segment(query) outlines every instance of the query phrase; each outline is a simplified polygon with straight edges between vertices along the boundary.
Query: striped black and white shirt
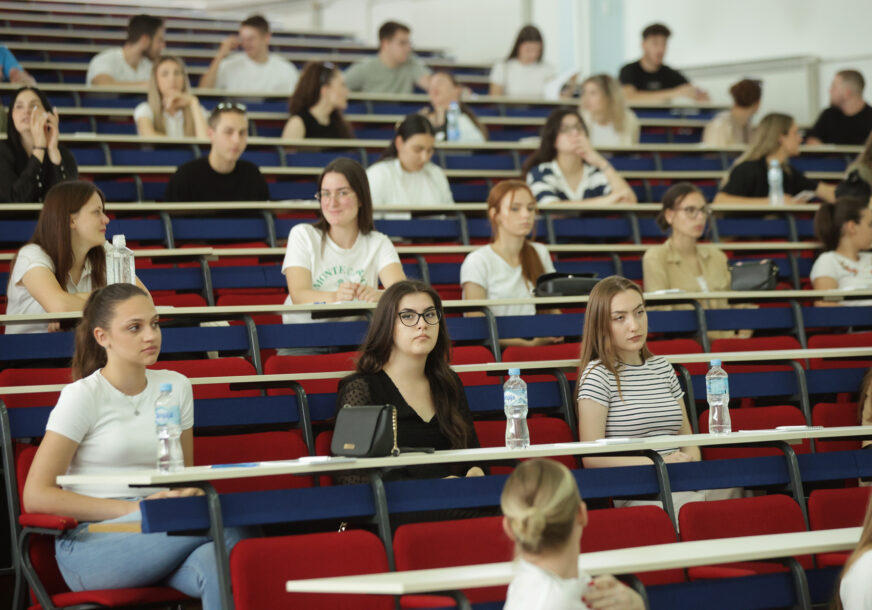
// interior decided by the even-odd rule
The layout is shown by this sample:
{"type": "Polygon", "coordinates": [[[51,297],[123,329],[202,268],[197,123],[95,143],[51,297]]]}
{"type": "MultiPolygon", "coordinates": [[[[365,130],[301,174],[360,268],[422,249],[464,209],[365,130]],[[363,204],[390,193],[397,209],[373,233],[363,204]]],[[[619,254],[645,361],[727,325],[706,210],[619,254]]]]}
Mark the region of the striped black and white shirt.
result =
{"type": "Polygon", "coordinates": [[[605,174],[597,168],[586,163],[583,166],[583,176],[576,189],[570,188],[556,160],[542,163],[530,169],[526,177],[527,183],[530,187],[539,204],[551,203],[561,201],[580,201],[610,194],[611,188],[605,174]]]}
{"type": "Polygon", "coordinates": [[[578,393],[578,399],[589,399],[608,408],[605,437],[647,437],[678,434],[682,425],[683,413],[679,401],[684,395],[672,366],[661,356],[653,356],[641,365],[620,364],[618,369],[621,383],[621,392],[619,396],[616,377],[600,364],[600,360],[594,360],[585,367],[578,393]]]}

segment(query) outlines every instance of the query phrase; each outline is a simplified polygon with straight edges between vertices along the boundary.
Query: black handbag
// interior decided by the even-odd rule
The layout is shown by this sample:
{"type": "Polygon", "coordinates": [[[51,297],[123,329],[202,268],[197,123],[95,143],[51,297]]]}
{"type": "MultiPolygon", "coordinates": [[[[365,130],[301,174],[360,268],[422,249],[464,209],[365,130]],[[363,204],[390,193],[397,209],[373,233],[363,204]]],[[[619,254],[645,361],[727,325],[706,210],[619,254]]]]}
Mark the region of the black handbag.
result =
{"type": "Polygon", "coordinates": [[[535,296],[581,296],[588,295],[599,280],[597,273],[589,273],[571,274],[554,272],[541,275],[536,281],[535,296]]]}
{"type": "Polygon", "coordinates": [[[355,457],[384,457],[390,455],[397,456],[400,452],[397,443],[397,410],[393,405],[375,405],[357,406],[345,405],[337,413],[331,445],[331,453],[336,456],[355,457]]]}
{"type": "Polygon", "coordinates": [[[766,259],[754,262],[738,262],[729,268],[731,275],[731,290],[738,291],[774,290],[777,284],[778,268],[774,261],[766,259]]]}

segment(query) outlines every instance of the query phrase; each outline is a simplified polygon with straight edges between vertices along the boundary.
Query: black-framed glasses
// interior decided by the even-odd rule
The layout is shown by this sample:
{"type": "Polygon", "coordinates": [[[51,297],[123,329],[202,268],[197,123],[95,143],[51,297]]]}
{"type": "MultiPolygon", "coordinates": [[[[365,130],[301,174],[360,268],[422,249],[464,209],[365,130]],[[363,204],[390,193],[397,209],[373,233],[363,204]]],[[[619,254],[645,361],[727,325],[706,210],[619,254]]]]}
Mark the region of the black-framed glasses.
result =
{"type": "Polygon", "coordinates": [[[402,324],[408,327],[412,327],[416,326],[421,318],[429,325],[435,325],[439,323],[442,317],[442,311],[435,308],[431,308],[422,313],[411,310],[404,310],[399,312],[398,316],[402,324]]]}

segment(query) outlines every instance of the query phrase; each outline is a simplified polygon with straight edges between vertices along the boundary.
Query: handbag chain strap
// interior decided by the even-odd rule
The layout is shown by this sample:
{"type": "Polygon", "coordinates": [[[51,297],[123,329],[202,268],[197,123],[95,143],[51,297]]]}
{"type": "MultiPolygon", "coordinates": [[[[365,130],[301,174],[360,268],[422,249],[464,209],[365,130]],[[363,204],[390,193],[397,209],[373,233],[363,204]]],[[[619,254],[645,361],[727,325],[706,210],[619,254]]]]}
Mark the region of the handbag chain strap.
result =
{"type": "Polygon", "coordinates": [[[392,413],[393,446],[391,452],[391,456],[397,456],[401,453],[398,447],[398,425],[397,410],[395,406],[391,405],[392,413]]]}

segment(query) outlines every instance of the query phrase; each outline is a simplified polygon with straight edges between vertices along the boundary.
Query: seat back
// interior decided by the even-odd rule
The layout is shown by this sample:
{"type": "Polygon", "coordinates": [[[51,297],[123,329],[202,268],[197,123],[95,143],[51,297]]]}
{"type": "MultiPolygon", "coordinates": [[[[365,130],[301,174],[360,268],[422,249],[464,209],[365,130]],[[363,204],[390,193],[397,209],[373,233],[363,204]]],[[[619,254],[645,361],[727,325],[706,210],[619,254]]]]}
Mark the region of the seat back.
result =
{"type": "MultiPolygon", "coordinates": [[[[550,417],[532,417],[527,420],[531,444],[569,443],[575,440],[569,426],[564,420],[550,417]]],[[[474,426],[481,447],[505,447],[505,440],[506,422],[502,420],[493,421],[487,420],[476,420],[474,426]]],[[[579,468],[573,456],[556,456],[552,459],[560,462],[571,469],[579,468]]],[[[490,469],[492,474],[504,474],[509,473],[514,469],[509,466],[492,465],[490,469]]]]}
{"type": "Polygon", "coordinates": [[[821,489],[813,490],[809,496],[808,505],[810,528],[814,530],[832,529],[863,526],[872,487],[854,487],[841,489],[821,489]]]}
{"type": "MultiPolygon", "coordinates": [[[[847,403],[818,403],[814,405],[812,412],[812,425],[828,427],[853,426],[858,425],[858,407],[857,403],[845,402],[847,403]]],[[[861,440],[830,441],[819,438],[816,442],[816,452],[844,451],[861,449],[861,440]]]]}
{"type": "MultiPolygon", "coordinates": [[[[463,346],[454,346],[451,350],[451,364],[453,365],[495,363],[495,358],[493,352],[487,347],[480,345],[465,345],[463,346]]],[[[492,376],[485,372],[470,372],[458,374],[464,386],[471,385],[498,385],[502,382],[499,376],[492,376]]]]}
{"type": "MultiPolygon", "coordinates": [[[[872,347],[872,331],[840,334],[821,334],[812,336],[807,340],[809,349],[833,348],[864,347],[872,347]]],[[[872,360],[866,359],[849,360],[823,359],[810,359],[810,365],[813,369],[836,368],[866,368],[872,366],[872,360]]]]}
{"type": "MultiPolygon", "coordinates": [[[[176,371],[190,378],[253,375],[257,374],[255,367],[248,361],[240,357],[225,357],[227,358],[183,360],[173,360],[159,361],[154,364],[150,368],[176,371]]],[[[229,382],[219,384],[198,384],[192,386],[194,399],[231,398],[259,396],[259,391],[255,389],[247,390],[231,390],[229,382]]]]}
{"type": "MultiPolygon", "coordinates": [[[[589,521],[583,532],[581,543],[581,552],[592,552],[676,542],[676,532],[669,517],[663,509],[658,506],[635,506],[630,507],[593,510],[588,512],[589,521]]],[[[643,573],[636,575],[645,586],[682,582],[686,579],[682,569],[670,569],[643,573]]]]}
{"type": "MultiPolygon", "coordinates": [[[[393,544],[397,570],[401,571],[511,561],[514,554],[513,544],[502,529],[502,517],[485,517],[469,519],[409,524],[398,527],[394,535],[393,544]]],[[[505,600],[507,586],[498,586],[464,591],[471,603],[505,600]]]]}
{"type": "Polygon", "coordinates": [[[318,533],[305,535],[247,539],[240,541],[231,551],[230,568],[236,610],[288,609],[327,610],[393,610],[392,597],[367,595],[288,594],[285,590],[285,581],[290,580],[388,572],[388,563],[384,547],[378,537],[364,530],[351,530],[343,532],[318,533]]]}
{"type": "MultiPolygon", "coordinates": [[[[66,384],[72,382],[70,368],[32,368],[23,369],[8,368],[0,371],[0,387],[35,385],[66,384]]],[[[0,397],[8,408],[44,406],[54,406],[57,402],[60,392],[41,392],[29,394],[4,394],[0,393],[0,397]]]]}
{"type": "MultiPolygon", "coordinates": [[[[772,336],[770,337],[726,338],[713,340],[711,346],[711,352],[715,353],[724,352],[747,352],[771,350],[801,350],[801,345],[795,337],[789,336],[772,336]]],[[[779,364],[738,364],[730,363],[730,372],[738,373],[743,372],[758,372],[791,370],[789,365],[779,364]]],[[[754,361],[753,354],[749,354],[749,361],[754,361]]]]}
{"type": "MultiPolygon", "coordinates": [[[[772,406],[730,409],[731,422],[733,431],[774,429],[778,426],[806,426],[805,418],[800,409],[791,405],[772,406]]],[[[711,460],[784,455],[779,448],[758,447],[737,448],[703,447],[701,456],[706,460],[711,460]]],[[[709,433],[708,408],[699,415],[699,432],[705,434],[709,433]]],[[[796,454],[810,454],[810,443],[808,439],[804,439],[800,444],[792,446],[796,454]]]]}
{"type": "MultiPolygon", "coordinates": [[[[264,363],[264,373],[269,374],[281,374],[354,371],[359,353],[355,351],[328,354],[320,354],[293,356],[272,356],[264,363]]],[[[305,381],[300,382],[307,394],[321,394],[328,393],[335,394],[338,389],[339,377],[330,379],[305,381]]],[[[283,388],[267,390],[270,395],[290,394],[292,390],[283,388]]]]}
{"type": "MultiPolygon", "coordinates": [[[[703,353],[703,349],[699,343],[692,339],[664,339],[660,340],[647,341],[647,346],[652,353],[659,355],[688,354],[703,353]]],[[[703,375],[707,372],[708,368],[705,363],[688,363],[683,365],[688,370],[691,375],[703,375]]]]}

